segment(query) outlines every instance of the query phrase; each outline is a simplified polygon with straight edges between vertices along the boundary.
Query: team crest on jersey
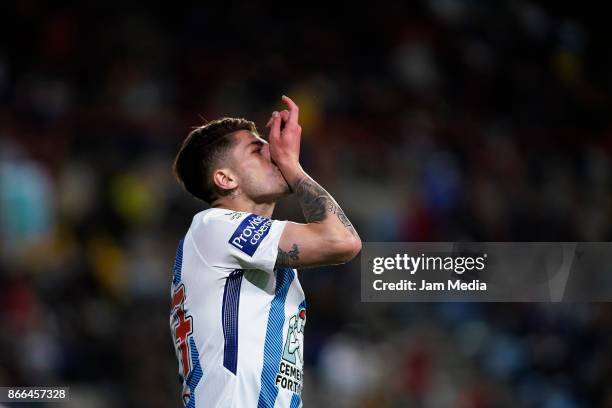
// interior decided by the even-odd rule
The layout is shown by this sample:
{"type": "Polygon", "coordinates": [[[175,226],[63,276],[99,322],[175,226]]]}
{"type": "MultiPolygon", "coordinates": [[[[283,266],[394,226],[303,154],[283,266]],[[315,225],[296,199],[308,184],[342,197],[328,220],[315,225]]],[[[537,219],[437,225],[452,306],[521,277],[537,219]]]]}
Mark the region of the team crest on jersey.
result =
{"type": "Polygon", "coordinates": [[[289,320],[285,343],[283,349],[282,358],[279,367],[279,373],[276,377],[276,385],[300,395],[303,384],[303,348],[304,328],[306,321],[306,312],[305,308],[300,308],[299,312],[292,316],[289,320]]]}
{"type": "Polygon", "coordinates": [[[253,214],[251,214],[243,220],[233,234],[228,242],[233,246],[250,256],[254,254],[260,244],[269,232],[272,224],[271,220],[265,217],[260,216],[253,214]]]}
{"type": "Polygon", "coordinates": [[[244,214],[246,214],[245,212],[235,211],[231,211],[233,212],[226,213],[224,214],[230,216],[230,219],[233,220],[241,218],[244,214]]]}

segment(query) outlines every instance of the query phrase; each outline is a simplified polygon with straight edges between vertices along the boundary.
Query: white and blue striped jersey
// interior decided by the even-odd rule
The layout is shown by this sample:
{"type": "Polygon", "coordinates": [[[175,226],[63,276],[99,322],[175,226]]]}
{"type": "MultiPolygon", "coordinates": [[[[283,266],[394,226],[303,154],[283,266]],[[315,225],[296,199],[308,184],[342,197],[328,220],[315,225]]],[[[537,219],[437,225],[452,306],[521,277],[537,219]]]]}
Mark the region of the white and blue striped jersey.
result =
{"type": "Polygon", "coordinates": [[[178,360],[183,402],[186,407],[279,407],[296,408],[302,405],[300,396],[303,383],[303,338],[306,315],[305,297],[295,269],[284,268],[274,269],[279,241],[287,221],[272,220],[253,214],[216,208],[212,208],[196,214],[187,233],[178,246],[172,283],[172,300],[170,326],[178,360]]]}

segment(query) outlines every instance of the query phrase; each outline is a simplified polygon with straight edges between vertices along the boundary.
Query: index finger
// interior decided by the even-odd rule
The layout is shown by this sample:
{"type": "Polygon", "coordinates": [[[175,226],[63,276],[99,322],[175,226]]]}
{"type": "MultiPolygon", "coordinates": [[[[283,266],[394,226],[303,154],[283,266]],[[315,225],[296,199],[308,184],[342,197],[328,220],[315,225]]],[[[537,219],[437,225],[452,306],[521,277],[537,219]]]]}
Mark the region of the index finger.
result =
{"type": "Polygon", "coordinates": [[[293,100],[288,97],[284,95],[282,97],[282,101],[286,104],[289,109],[289,118],[288,122],[292,122],[296,124],[297,124],[298,121],[299,111],[297,104],[295,104],[293,100]]]}

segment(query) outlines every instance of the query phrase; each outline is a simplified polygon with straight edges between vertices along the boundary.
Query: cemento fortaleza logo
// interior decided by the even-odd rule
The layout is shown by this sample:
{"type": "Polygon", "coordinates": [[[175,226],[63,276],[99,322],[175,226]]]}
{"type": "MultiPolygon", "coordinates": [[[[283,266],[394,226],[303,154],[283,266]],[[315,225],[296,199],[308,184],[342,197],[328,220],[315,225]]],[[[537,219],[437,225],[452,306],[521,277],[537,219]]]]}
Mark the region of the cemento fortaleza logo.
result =
{"type": "Polygon", "coordinates": [[[306,321],[306,312],[305,308],[300,308],[298,312],[289,319],[285,342],[283,350],[282,358],[279,365],[279,370],[275,380],[276,385],[300,395],[303,385],[303,345],[304,329],[306,321]]]}
{"type": "Polygon", "coordinates": [[[251,214],[242,221],[228,242],[233,246],[252,257],[258,247],[270,230],[272,223],[271,219],[253,214],[251,214]]]}

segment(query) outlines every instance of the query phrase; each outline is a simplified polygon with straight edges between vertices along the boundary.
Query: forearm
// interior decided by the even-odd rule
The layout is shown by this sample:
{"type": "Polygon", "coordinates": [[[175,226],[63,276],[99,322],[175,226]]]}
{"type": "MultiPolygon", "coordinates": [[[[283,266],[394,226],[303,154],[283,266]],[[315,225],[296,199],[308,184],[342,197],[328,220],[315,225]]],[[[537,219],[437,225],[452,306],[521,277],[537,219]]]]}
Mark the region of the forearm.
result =
{"type": "Polygon", "coordinates": [[[328,192],[303,171],[294,178],[289,177],[291,186],[299,202],[306,220],[306,224],[287,223],[279,244],[276,266],[303,267],[338,264],[347,262],[355,257],[361,249],[361,239],[341,208],[328,192]]]}
{"type": "Polygon", "coordinates": [[[359,238],[358,234],[350,221],[342,209],[330,194],[321,186],[300,168],[290,172],[288,181],[297,198],[302,210],[307,223],[316,223],[326,227],[330,233],[336,232],[338,233],[349,232],[354,238],[359,238]]]}

